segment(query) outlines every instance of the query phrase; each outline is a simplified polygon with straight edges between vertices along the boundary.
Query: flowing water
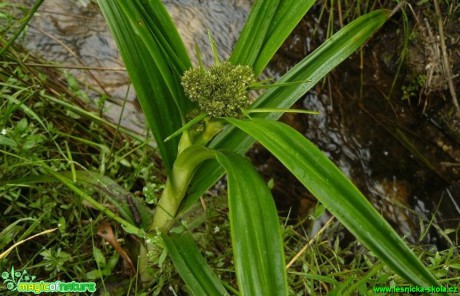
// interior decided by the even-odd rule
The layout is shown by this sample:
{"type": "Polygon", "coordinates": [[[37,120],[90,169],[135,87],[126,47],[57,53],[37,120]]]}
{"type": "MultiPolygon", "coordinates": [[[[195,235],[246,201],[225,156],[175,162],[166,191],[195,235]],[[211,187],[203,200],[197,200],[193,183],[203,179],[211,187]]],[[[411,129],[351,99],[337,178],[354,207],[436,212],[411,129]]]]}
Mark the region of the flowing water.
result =
{"type": "MultiPolygon", "coordinates": [[[[411,153],[390,135],[394,132],[372,118],[375,110],[392,110],[379,92],[389,90],[393,77],[383,77],[378,68],[368,67],[365,73],[359,70],[359,60],[355,58],[348,61],[318,87],[307,94],[298,107],[319,111],[319,116],[290,115],[283,118],[317,144],[357,185],[402,234],[412,233],[411,239],[416,240],[419,231],[417,215],[430,216],[448,182],[420,164],[411,153]],[[369,82],[377,85],[363,85],[362,74],[371,77],[369,82]]],[[[129,80],[104,20],[97,6],[89,1],[47,0],[39,10],[39,15],[34,17],[24,42],[27,48],[48,60],[67,65],[107,68],[112,70],[101,71],[68,69],[71,74],[86,83],[87,87],[109,94],[115,103],[106,103],[105,115],[114,121],[118,121],[123,99],[128,98],[121,124],[138,131],[144,130],[143,120],[133,90],[129,88],[129,80]]],[[[246,0],[221,1],[217,0],[178,0],[165,2],[193,58],[194,54],[193,45],[197,42],[205,56],[205,61],[212,61],[207,38],[207,29],[211,31],[217,43],[221,59],[227,58],[248,14],[250,3],[246,0]]],[[[257,145],[249,154],[266,178],[274,178],[275,183],[274,194],[280,210],[285,211],[292,207],[291,215],[305,216],[312,204],[312,198],[301,185],[285,186],[298,183],[269,154],[257,145]]],[[[312,17],[304,20],[280,51],[270,65],[269,72],[277,77],[299,61],[319,44],[318,40],[324,40],[326,29],[317,26],[318,18],[312,17]]],[[[454,185],[443,196],[452,196],[452,203],[444,201],[445,205],[440,208],[441,217],[458,219],[460,212],[458,207],[459,191],[454,185]]],[[[428,234],[427,239],[433,242],[437,240],[428,234]]]]}

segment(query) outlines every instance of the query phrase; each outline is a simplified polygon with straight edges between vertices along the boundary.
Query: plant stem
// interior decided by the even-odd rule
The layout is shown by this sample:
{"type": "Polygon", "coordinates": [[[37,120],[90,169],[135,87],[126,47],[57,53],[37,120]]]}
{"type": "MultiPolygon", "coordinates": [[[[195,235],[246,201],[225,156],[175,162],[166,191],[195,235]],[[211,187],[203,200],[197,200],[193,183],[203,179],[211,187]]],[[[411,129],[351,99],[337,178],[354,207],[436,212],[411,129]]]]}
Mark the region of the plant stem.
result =
{"type": "Polygon", "coordinates": [[[202,145],[207,145],[207,144],[212,138],[221,132],[225,124],[225,122],[221,119],[205,119],[206,123],[206,129],[201,133],[197,139],[196,138],[195,144],[202,145]]]}
{"type": "Polygon", "coordinates": [[[179,154],[179,155],[173,166],[172,173],[168,179],[166,185],[159,202],[151,225],[149,229],[149,233],[158,231],[163,232],[167,231],[171,226],[181,202],[184,197],[189,184],[197,166],[203,161],[214,157],[214,153],[205,147],[200,145],[192,145],[179,154]]]}
{"type": "MultiPolygon", "coordinates": [[[[218,120],[214,121],[209,121],[205,130],[196,141],[197,144],[192,144],[192,140],[188,131],[184,132],[179,143],[178,152],[178,156],[173,165],[171,174],[168,178],[166,185],[158,204],[156,210],[152,223],[147,231],[147,235],[158,235],[158,233],[165,234],[172,226],[178,210],[197,167],[205,160],[215,157],[214,152],[204,146],[211,139],[223,128],[223,123],[218,120]]],[[[141,245],[139,257],[139,271],[142,284],[147,287],[151,285],[155,281],[153,264],[161,253],[161,249],[155,240],[148,239],[141,245]]]]}

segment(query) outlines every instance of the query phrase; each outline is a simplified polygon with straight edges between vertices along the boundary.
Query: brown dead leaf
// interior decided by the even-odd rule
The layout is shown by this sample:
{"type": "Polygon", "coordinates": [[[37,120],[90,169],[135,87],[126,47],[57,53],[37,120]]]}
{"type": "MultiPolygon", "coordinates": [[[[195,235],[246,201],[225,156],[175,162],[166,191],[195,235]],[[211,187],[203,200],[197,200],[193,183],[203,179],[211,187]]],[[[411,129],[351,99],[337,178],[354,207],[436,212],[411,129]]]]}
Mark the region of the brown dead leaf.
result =
{"type": "Polygon", "coordinates": [[[128,269],[129,268],[128,272],[132,277],[136,272],[136,270],[128,254],[121,246],[117,240],[115,236],[111,226],[109,224],[105,223],[101,225],[98,228],[97,234],[110,244],[120,255],[124,259],[125,265],[128,269]]]}

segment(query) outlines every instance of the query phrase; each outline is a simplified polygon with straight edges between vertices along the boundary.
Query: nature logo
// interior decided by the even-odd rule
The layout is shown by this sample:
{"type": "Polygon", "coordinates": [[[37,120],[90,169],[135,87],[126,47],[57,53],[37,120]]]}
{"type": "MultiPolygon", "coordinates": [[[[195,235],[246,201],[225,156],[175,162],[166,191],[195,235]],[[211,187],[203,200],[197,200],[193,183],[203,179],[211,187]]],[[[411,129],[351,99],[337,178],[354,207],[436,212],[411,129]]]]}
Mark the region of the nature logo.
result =
{"type": "Polygon", "coordinates": [[[15,271],[14,267],[11,267],[10,273],[6,271],[2,273],[3,284],[6,284],[7,289],[11,290],[12,291],[16,291],[17,289],[18,284],[22,282],[33,282],[36,277],[36,276],[31,275],[25,270],[21,272],[19,271],[15,271]]]}

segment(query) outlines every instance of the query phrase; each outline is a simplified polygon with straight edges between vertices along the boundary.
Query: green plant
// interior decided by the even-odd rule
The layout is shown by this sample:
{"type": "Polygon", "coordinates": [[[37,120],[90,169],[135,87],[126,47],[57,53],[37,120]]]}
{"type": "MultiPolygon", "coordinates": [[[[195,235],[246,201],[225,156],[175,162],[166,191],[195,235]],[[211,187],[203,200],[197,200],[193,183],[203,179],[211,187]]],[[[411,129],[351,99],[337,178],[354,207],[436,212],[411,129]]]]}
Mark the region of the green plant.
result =
{"type": "MultiPolygon", "coordinates": [[[[153,186],[153,172],[158,169],[151,160],[155,155],[155,149],[146,142],[138,142],[125,135],[126,130],[103,120],[96,115],[96,111],[84,110],[80,106],[88,106],[81,95],[73,93],[67,86],[57,71],[52,70],[44,72],[28,64],[35,63],[44,64],[43,60],[36,58],[19,46],[13,45],[0,57],[0,247],[0,270],[5,271],[14,268],[18,271],[27,271],[37,277],[37,281],[86,281],[88,276],[98,276],[97,272],[89,273],[97,267],[92,246],[98,246],[107,258],[105,266],[100,265],[101,272],[106,275],[115,263],[111,257],[115,253],[109,246],[102,249],[91,227],[99,225],[106,216],[101,212],[93,212],[75,192],[58,183],[42,169],[42,163],[72,180],[77,176],[94,182],[83,188],[86,193],[102,203],[106,198],[113,199],[112,203],[116,203],[119,196],[126,196],[130,191],[140,190],[148,182],[153,186]],[[95,181],[94,175],[89,174],[90,170],[102,173],[105,184],[114,185],[109,188],[101,188],[101,184],[95,181]],[[96,242],[91,244],[93,236],[96,242]],[[112,184],[107,183],[113,179],[112,184]]],[[[0,295],[14,295],[18,292],[6,291],[5,285],[0,285],[0,295]]],[[[115,230],[115,236],[121,230],[118,226],[115,230]]],[[[0,47],[7,43],[0,40],[0,47]]]]}
{"type": "Polygon", "coordinates": [[[67,253],[68,252],[62,251],[60,248],[55,251],[53,250],[45,250],[40,253],[41,256],[43,256],[43,260],[45,265],[45,270],[46,270],[55,274],[62,271],[66,269],[65,265],[67,264],[69,260],[72,260],[71,254],[67,253]]]}
{"type": "Polygon", "coordinates": [[[68,177],[57,174],[43,163],[47,172],[76,192],[84,199],[123,225],[126,231],[139,236],[143,241],[140,251],[139,268],[143,282],[149,285],[153,280],[153,264],[160,256],[161,246],[165,246],[175,266],[192,292],[197,295],[227,295],[225,288],[203,259],[190,233],[184,227],[170,231],[179,216],[186,212],[195,201],[226,172],[228,180],[229,217],[238,285],[242,295],[287,295],[288,291],[281,234],[276,210],[269,189],[250,163],[241,155],[257,140],[276,156],[349,230],[379,258],[408,281],[421,286],[438,285],[436,280],[366,199],[326,156],[295,130],[284,124],[274,121],[331,70],[364,43],[391,16],[388,10],[378,10],[362,16],[339,31],[314,52],[289,71],[272,87],[249,105],[245,100],[245,91],[255,84],[250,71],[258,77],[280,46],[311,6],[314,1],[276,0],[256,1],[230,59],[222,64],[216,59],[216,64],[207,70],[203,65],[194,70],[181,40],[161,0],[141,1],[99,0],[100,6],[114,34],[147,120],[157,143],[168,177],[152,221],[145,228],[148,212],[141,216],[144,227],[138,228],[134,224],[132,215],[120,204],[122,218],[101,206],[74,185],[68,177]],[[244,81],[234,80],[233,69],[244,72],[244,81]],[[204,79],[206,87],[197,90],[197,79],[204,79]],[[232,91],[237,97],[228,96],[232,91]],[[248,120],[240,119],[247,114],[248,120]]]}
{"type": "Polygon", "coordinates": [[[106,276],[112,274],[112,271],[117,263],[119,258],[119,253],[116,252],[112,255],[108,261],[105,259],[104,255],[100,249],[95,246],[93,248],[93,255],[96,262],[98,266],[98,268],[90,271],[86,273],[86,275],[87,279],[92,280],[106,276]]]}

